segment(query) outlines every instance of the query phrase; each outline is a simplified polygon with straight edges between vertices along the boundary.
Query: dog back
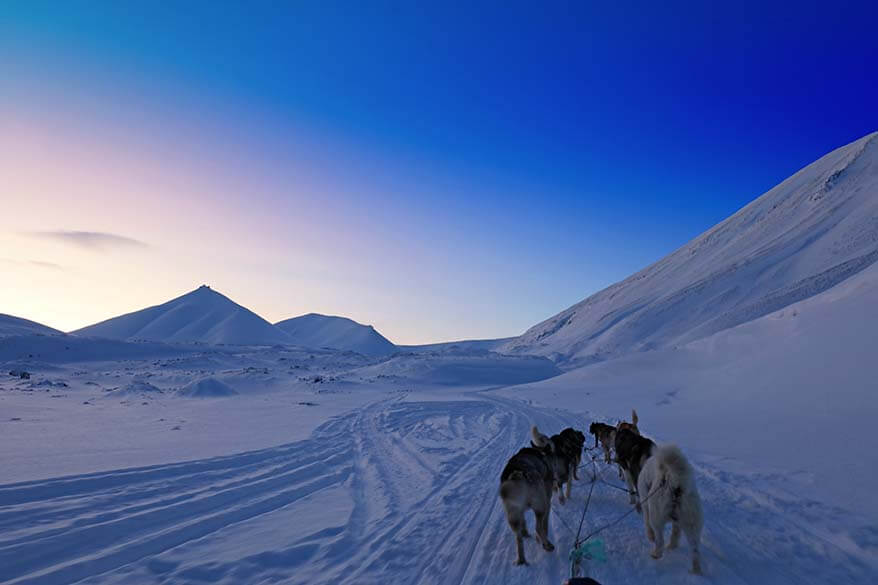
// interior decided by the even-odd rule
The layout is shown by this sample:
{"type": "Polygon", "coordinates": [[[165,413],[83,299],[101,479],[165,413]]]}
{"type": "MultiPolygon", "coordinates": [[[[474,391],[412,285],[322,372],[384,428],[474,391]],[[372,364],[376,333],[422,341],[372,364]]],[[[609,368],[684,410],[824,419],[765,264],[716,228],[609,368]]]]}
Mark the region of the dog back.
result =
{"type": "Polygon", "coordinates": [[[544,450],[531,447],[526,447],[521,449],[514,455],[510,459],[502,471],[500,479],[501,483],[511,479],[521,478],[531,480],[540,479],[544,481],[551,481],[553,477],[553,472],[551,464],[544,450]]]}
{"type": "Polygon", "coordinates": [[[624,429],[616,433],[615,446],[616,458],[620,465],[631,473],[635,482],[640,473],[640,469],[644,461],[650,457],[656,445],[653,441],[629,430],[624,429]]]}

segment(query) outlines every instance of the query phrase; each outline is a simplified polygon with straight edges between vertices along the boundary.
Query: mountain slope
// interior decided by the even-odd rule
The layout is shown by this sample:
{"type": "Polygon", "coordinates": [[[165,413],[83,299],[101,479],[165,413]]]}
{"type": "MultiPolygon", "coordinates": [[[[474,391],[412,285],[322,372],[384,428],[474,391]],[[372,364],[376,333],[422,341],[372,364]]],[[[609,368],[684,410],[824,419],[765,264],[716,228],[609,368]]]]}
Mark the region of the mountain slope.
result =
{"type": "Polygon", "coordinates": [[[265,344],[292,343],[287,335],[251,311],[235,303],[223,295],[214,291],[207,286],[202,286],[192,292],[162,304],[107,320],[73,332],[77,335],[103,337],[115,339],[142,339],[166,342],[200,342],[214,344],[265,344]]]}
{"type": "Polygon", "coordinates": [[[312,313],[278,322],[275,326],[285,332],[296,345],[317,348],[327,347],[336,349],[353,351],[366,355],[375,356],[386,355],[397,351],[396,346],[380,334],[371,326],[360,324],[348,318],[312,313]]]}
{"type": "Polygon", "coordinates": [[[634,351],[659,348],[692,341],[751,320],[828,289],[878,260],[878,133],[873,133],[830,153],[790,177],[724,221],[665,258],[626,279],[599,292],[534,327],[502,347],[502,351],[547,355],[568,368],[634,351]]]}
{"type": "Polygon", "coordinates": [[[0,337],[24,335],[62,335],[62,332],[36,322],[6,314],[0,314],[0,337]]]}

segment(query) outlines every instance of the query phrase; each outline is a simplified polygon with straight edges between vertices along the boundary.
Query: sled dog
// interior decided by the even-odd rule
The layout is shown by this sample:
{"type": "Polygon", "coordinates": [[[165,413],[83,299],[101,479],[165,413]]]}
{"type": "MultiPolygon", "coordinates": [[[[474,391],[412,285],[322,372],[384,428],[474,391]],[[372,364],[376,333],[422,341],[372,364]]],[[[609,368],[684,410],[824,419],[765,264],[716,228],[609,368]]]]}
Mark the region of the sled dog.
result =
{"type": "Polygon", "coordinates": [[[585,442],[585,437],[583,433],[572,428],[566,428],[559,433],[550,437],[541,433],[535,425],[531,428],[532,438],[532,445],[537,448],[549,448],[553,456],[551,460],[556,483],[554,489],[559,490],[559,500],[560,504],[565,504],[565,494],[562,488],[566,482],[566,498],[569,498],[573,479],[578,479],[577,468],[581,462],[582,452],[585,442]]]}
{"type": "Polygon", "coordinates": [[[640,503],[636,498],[638,479],[644,464],[651,457],[657,445],[651,440],[641,436],[628,429],[623,429],[616,433],[614,448],[616,453],[616,460],[628,486],[630,503],[640,508],[640,503]]]}
{"type": "Polygon", "coordinates": [[[526,566],[523,544],[523,539],[530,536],[526,528],[525,512],[529,509],[533,509],[536,519],[535,532],[537,540],[545,550],[550,552],[554,550],[554,546],[549,540],[548,536],[552,494],[555,479],[551,460],[552,456],[549,448],[543,449],[524,447],[509,459],[501,475],[499,492],[509,525],[515,536],[517,557],[514,564],[526,566]]]}
{"type": "Polygon", "coordinates": [[[592,422],[589,428],[589,433],[595,435],[595,447],[602,445],[606,463],[611,463],[611,450],[614,447],[616,431],[615,427],[599,422],[592,422]]]}
{"type": "Polygon", "coordinates": [[[626,421],[620,421],[617,425],[616,430],[619,431],[627,429],[639,435],[640,433],[638,425],[638,416],[636,410],[632,409],[632,420],[630,423],[626,421]]]}
{"type": "Polygon", "coordinates": [[[662,445],[655,450],[653,456],[646,461],[638,478],[638,492],[648,539],[655,544],[651,556],[656,559],[662,558],[664,544],[664,526],[670,521],[672,525],[670,540],[667,546],[669,550],[677,547],[681,530],[685,533],[691,552],[692,560],[691,573],[701,575],[700,554],[699,549],[703,520],[700,499],[695,483],[693,470],[682,452],[674,445],[662,445]]]}

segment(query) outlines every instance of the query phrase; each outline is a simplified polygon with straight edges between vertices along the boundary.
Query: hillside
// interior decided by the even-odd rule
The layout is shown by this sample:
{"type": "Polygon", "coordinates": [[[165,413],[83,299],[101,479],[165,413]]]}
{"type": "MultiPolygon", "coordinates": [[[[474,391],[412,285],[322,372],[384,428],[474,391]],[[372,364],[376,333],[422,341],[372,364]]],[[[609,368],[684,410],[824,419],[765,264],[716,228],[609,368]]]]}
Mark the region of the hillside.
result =
{"type": "Polygon", "coordinates": [[[0,314],[0,338],[9,336],[28,335],[62,335],[62,332],[36,322],[6,314],[0,314]]]}
{"type": "Polygon", "coordinates": [[[365,355],[376,356],[391,354],[396,351],[396,346],[375,330],[372,326],[360,324],[348,318],[312,313],[278,322],[274,325],[286,333],[293,344],[316,348],[332,348],[347,351],[354,351],[365,355]]]}
{"type": "Polygon", "coordinates": [[[639,351],[683,344],[754,319],[825,291],[874,263],[878,257],[878,133],[873,133],[834,151],[807,166],[724,221],[661,260],[630,277],[595,294],[543,322],[501,347],[501,352],[543,354],[567,368],[639,351]]]}
{"type": "Polygon", "coordinates": [[[202,286],[195,290],[165,303],[104,321],[73,332],[78,335],[130,340],[146,340],[166,342],[200,342],[210,344],[244,344],[263,345],[292,343],[287,335],[256,314],[207,286],[202,286]]]}

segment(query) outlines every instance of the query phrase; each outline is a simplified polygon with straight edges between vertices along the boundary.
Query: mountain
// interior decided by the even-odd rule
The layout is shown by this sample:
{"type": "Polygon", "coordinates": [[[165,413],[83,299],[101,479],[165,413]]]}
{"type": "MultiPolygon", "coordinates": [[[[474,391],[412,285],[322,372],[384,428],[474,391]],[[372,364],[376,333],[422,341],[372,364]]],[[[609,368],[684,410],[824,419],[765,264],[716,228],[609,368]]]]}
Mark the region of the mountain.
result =
{"type": "Polygon", "coordinates": [[[348,318],[312,313],[278,322],[274,325],[287,334],[295,345],[317,348],[325,347],[352,351],[366,355],[377,356],[391,354],[397,350],[396,346],[375,330],[372,326],[360,324],[348,318]]]}
{"type": "Polygon", "coordinates": [[[825,291],[878,261],[878,133],[873,133],[821,157],[722,222],[663,259],[624,280],[601,291],[532,328],[500,348],[503,352],[545,355],[567,368],[633,352],[674,346],[702,338],[749,321],[825,291]]]}
{"type": "Polygon", "coordinates": [[[147,340],[167,342],[200,342],[212,344],[242,344],[263,345],[291,343],[290,337],[254,313],[205,285],[194,291],[162,304],[107,320],[73,332],[78,335],[130,340],[147,340]]]}
{"type": "Polygon", "coordinates": [[[0,337],[16,336],[23,335],[63,335],[62,332],[36,322],[21,318],[5,314],[0,314],[0,337]]]}

